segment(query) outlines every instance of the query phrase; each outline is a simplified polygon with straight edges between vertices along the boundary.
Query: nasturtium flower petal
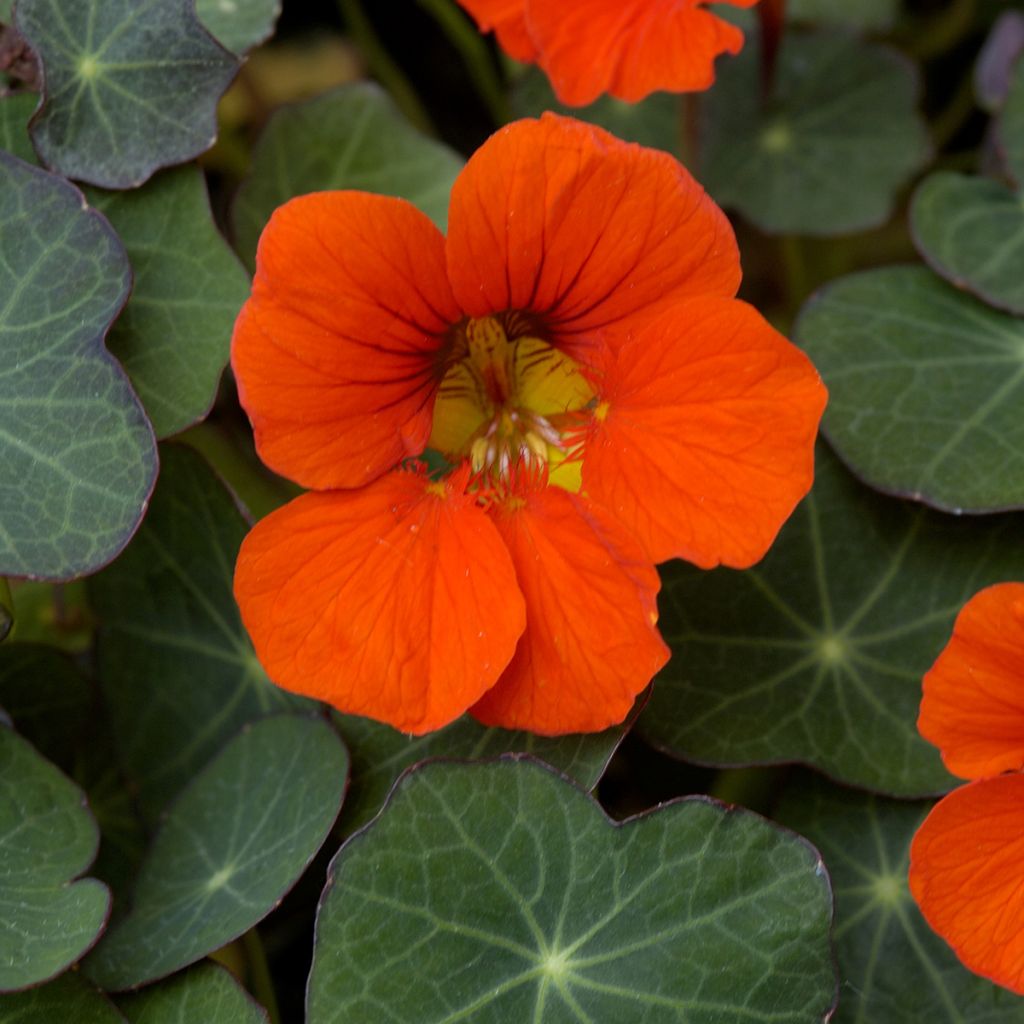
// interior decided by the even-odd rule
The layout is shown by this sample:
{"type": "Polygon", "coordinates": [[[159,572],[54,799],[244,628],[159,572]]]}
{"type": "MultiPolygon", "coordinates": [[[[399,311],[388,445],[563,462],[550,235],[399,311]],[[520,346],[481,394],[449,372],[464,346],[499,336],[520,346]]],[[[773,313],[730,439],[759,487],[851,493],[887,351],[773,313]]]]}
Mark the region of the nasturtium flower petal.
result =
{"type": "MultiPolygon", "coordinates": [[[[925,678],[918,727],[923,736],[939,748],[947,768],[958,776],[974,779],[1024,769],[1024,583],[1002,583],[982,590],[967,603],[957,618],[952,637],[925,678]]],[[[1024,868],[1019,877],[1024,883],[1024,868]]]]}
{"type": "MultiPolygon", "coordinates": [[[[539,62],[545,70],[560,101],[571,106],[589,105],[605,92],[628,102],[637,102],[655,90],[692,91],[707,89],[714,80],[714,58],[723,53],[739,53],[744,39],[742,31],[705,8],[705,0],[576,0],[570,4],[545,0],[526,0],[528,26],[540,54],[539,62]]],[[[749,7],[757,0],[724,0],[734,6],[749,7]]]]}
{"type": "Polygon", "coordinates": [[[493,30],[503,50],[517,61],[534,62],[538,56],[538,51],[529,33],[524,6],[524,0],[458,0],[461,4],[475,19],[481,31],[485,32],[493,30]]]}
{"type": "Polygon", "coordinates": [[[598,127],[548,113],[539,120],[517,122],[499,131],[471,158],[452,189],[446,252],[449,277],[456,298],[467,314],[476,317],[506,310],[522,310],[534,319],[547,339],[584,363],[587,351],[601,335],[623,333],[660,303],[695,295],[734,296],[741,277],[736,240],[727,219],[678,161],[664,153],[620,141],[598,127]]]}
{"type": "Polygon", "coordinates": [[[744,568],[762,558],[784,522],[813,481],[813,443],[826,398],[825,388],[807,357],[768,324],[753,308],[734,299],[693,299],[673,306],[616,350],[598,379],[597,410],[583,460],[583,491],[617,516],[656,563],[678,556],[706,569],[721,563],[744,568]]]}
{"type": "Polygon", "coordinates": [[[549,486],[493,506],[491,515],[510,553],[526,603],[527,626],[511,662],[498,683],[470,711],[483,724],[549,735],[600,730],[623,720],[638,695],[670,655],[656,629],[655,597],[661,582],[639,548],[616,521],[583,497],[549,486]]]}
{"type": "Polygon", "coordinates": [[[913,895],[930,926],[944,937],[968,968],[1024,995],[1024,775],[1016,773],[982,780],[961,787],[940,801],[921,825],[911,845],[909,883],[913,895]]]}
{"type": "Polygon", "coordinates": [[[259,455],[269,467],[305,486],[319,489],[360,486],[424,450],[431,427],[432,405],[442,374],[447,329],[460,318],[445,273],[443,236],[426,216],[401,199],[354,192],[315,193],[292,200],[277,210],[261,237],[252,294],[236,324],[231,359],[238,381],[241,401],[253,425],[259,455]]]}
{"type": "Polygon", "coordinates": [[[243,543],[236,568],[235,593],[259,658],[273,681],[284,688],[326,701],[341,710],[385,721],[405,732],[422,733],[437,729],[456,718],[493,686],[511,658],[525,626],[524,604],[508,552],[488,516],[464,490],[465,472],[446,482],[433,482],[418,473],[398,469],[362,489],[304,494],[258,523],[243,543]]]}

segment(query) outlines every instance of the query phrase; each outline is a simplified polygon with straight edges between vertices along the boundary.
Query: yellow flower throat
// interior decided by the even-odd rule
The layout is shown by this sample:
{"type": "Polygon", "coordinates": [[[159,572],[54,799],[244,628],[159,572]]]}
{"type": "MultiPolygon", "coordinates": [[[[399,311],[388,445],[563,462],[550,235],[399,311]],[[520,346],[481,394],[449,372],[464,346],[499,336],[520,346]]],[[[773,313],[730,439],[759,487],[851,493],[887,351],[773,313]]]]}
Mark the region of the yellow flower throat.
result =
{"type": "Polygon", "coordinates": [[[444,377],[434,411],[430,447],[443,453],[452,462],[469,459],[474,471],[492,485],[508,482],[515,470],[549,467],[549,481],[570,490],[579,490],[579,462],[572,459],[581,412],[592,402],[595,394],[575,362],[543,340],[527,335],[510,337],[504,321],[496,316],[471,319],[460,330],[449,369],[444,377]]]}

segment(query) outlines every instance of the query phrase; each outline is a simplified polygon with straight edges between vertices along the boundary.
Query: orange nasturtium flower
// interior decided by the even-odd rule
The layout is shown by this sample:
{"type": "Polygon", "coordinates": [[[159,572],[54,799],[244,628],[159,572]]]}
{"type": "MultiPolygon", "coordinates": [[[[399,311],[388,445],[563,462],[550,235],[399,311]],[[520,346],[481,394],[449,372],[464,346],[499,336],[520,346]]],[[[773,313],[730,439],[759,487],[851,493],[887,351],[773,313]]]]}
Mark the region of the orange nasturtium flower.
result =
{"type": "Polygon", "coordinates": [[[258,656],[275,683],[415,734],[437,729],[467,710],[487,724],[551,734],[598,730],[620,721],[669,654],[656,628],[657,561],[679,556],[702,566],[747,566],[760,558],[812,479],[812,445],[826,393],[808,359],[734,295],[741,276],[734,236],[726,219],[677,161],[570,119],[548,115],[499,130],[470,160],[452,188],[447,239],[418,209],[399,199],[355,192],[317,193],[292,200],[276,211],[260,240],[253,291],[237,322],[231,359],[260,454],[269,466],[312,490],[259,522],[241,547],[235,578],[236,595],[258,656]],[[449,469],[439,474],[410,461],[428,450],[442,454],[449,469]]]}
{"type": "Polygon", "coordinates": [[[924,820],[911,845],[910,889],[930,926],[946,940],[968,968],[1024,995],[1024,583],[1004,583],[984,589],[969,601],[958,616],[951,639],[924,680],[919,726],[922,735],[940,749],[944,763],[952,773],[972,781],[943,798],[924,820]]]}
{"type": "MultiPolygon", "coordinates": [[[[560,102],[573,106],[589,105],[604,92],[628,102],[636,102],[656,90],[680,92],[706,90],[714,81],[714,59],[723,53],[737,54],[743,45],[743,31],[706,9],[710,0],[458,0],[484,32],[493,29],[503,50],[518,60],[537,64],[545,71],[560,102]]],[[[714,0],[737,7],[751,7],[759,0],[714,0]]]]}

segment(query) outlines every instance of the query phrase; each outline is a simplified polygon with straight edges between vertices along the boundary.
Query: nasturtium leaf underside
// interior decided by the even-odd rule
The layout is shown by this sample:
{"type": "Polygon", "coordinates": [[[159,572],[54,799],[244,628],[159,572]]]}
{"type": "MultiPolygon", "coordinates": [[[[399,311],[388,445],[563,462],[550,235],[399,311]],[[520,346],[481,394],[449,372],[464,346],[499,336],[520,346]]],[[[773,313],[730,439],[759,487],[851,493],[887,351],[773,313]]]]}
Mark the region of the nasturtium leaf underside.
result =
{"type": "Polygon", "coordinates": [[[157,459],[152,432],[125,374],[103,345],[104,334],[128,297],[131,275],[124,249],[103,217],[85,207],[79,191],[61,179],[0,152],[0,347],[5,355],[0,370],[0,574],[66,580],[98,569],[120,552],[140,521],[156,473],[157,459]]]}
{"type": "Polygon", "coordinates": [[[207,30],[227,49],[237,54],[242,54],[268,38],[272,34],[275,23],[281,12],[281,0],[195,0],[196,13],[207,30]]]}
{"type": "Polygon", "coordinates": [[[870,485],[890,493],[911,497],[947,510],[975,512],[1024,507],[1024,320],[997,311],[952,287],[923,267],[890,267],[850,275],[828,285],[810,299],[801,312],[794,332],[822,375],[831,395],[822,426],[842,458],[870,485]]]}
{"type": "Polygon", "coordinates": [[[824,25],[838,24],[864,30],[884,31],[892,27],[900,10],[900,0],[791,0],[786,10],[787,16],[794,20],[802,20],[824,25]]]}
{"type": "Polygon", "coordinates": [[[433,762],[403,776],[379,818],[347,842],[336,856],[318,915],[312,972],[307,995],[308,1024],[379,1020],[402,1024],[610,1021],[620,1024],[735,1021],[817,1024],[825,1018],[836,994],[828,941],[831,906],[828,882],[812,847],[754,815],[700,798],[682,801],[616,826],[586,794],[537,762],[516,758],[481,764],[433,762]]]}
{"type": "Polygon", "coordinates": [[[134,273],[134,287],[128,303],[109,334],[108,347],[122,363],[142,401],[158,438],[165,438],[200,420],[209,410],[228,356],[233,323],[250,290],[246,273],[214,225],[202,173],[194,165],[160,173],[140,189],[122,194],[86,189],[87,200],[108,218],[124,244],[134,273]]]}
{"type": "Polygon", "coordinates": [[[0,98],[0,148],[28,163],[38,163],[28,133],[28,122],[38,103],[38,96],[33,93],[18,93],[7,97],[0,98]]]}
{"type": "Polygon", "coordinates": [[[126,1020],[109,1000],[76,972],[67,972],[52,982],[26,991],[0,996],[0,1024],[106,1024],[126,1024],[126,1020]]]}
{"type": "Polygon", "coordinates": [[[919,252],[934,270],[955,286],[967,289],[988,303],[1016,314],[1024,313],[1024,197],[994,180],[941,171],[927,177],[915,191],[910,213],[911,229],[919,252]]]}
{"type": "Polygon", "coordinates": [[[30,126],[36,150],[48,166],[69,177],[107,188],[136,187],[160,167],[187,161],[212,146],[216,135],[216,104],[239,67],[237,59],[217,44],[196,18],[193,0],[18,0],[17,26],[42,63],[44,86],[43,105],[30,126]]]}
{"type": "Polygon", "coordinates": [[[1015,63],[1005,104],[998,121],[997,129],[1009,173],[1020,187],[1024,189],[1024,52],[1015,63]]]}
{"type": "Polygon", "coordinates": [[[169,975],[244,933],[273,909],[303,871],[326,838],[342,803],[348,768],[347,754],[337,735],[324,719],[282,714],[248,726],[200,773],[168,810],[141,867],[127,914],[115,922],[83,965],[87,975],[105,989],[121,990],[169,975]]]}
{"type": "Polygon", "coordinates": [[[0,907],[0,992],[20,989],[48,980],[75,962],[94,944],[105,924],[111,901],[105,885],[91,878],[74,880],[92,864],[100,836],[80,789],[11,729],[0,724],[0,907]]]}
{"type": "Polygon", "coordinates": [[[674,654],[654,684],[652,697],[636,726],[646,738],[674,755],[703,763],[722,765],[803,761],[842,781],[899,795],[923,795],[948,789],[953,783],[934,748],[919,736],[916,726],[922,678],[949,637],[956,614],[972,593],[995,581],[1024,578],[1024,550],[1018,542],[1022,519],[1009,515],[984,521],[957,519],[878,495],[859,484],[821,445],[814,489],[793,514],[764,560],[750,569],[702,571],[676,561],[664,566],[659,625],[674,654]]]}
{"type": "Polygon", "coordinates": [[[351,833],[369,821],[379,810],[400,774],[417,763],[436,758],[479,760],[514,752],[530,754],[575,780],[587,791],[596,786],[624,735],[632,725],[647,695],[642,695],[636,707],[623,723],[598,733],[548,737],[526,732],[485,727],[467,715],[437,732],[418,737],[405,735],[386,725],[356,716],[335,714],[334,720],[350,753],[352,763],[351,780],[340,824],[346,833],[351,833]]]}
{"type": "Polygon", "coordinates": [[[765,232],[830,236],[862,230],[884,223],[891,213],[897,192],[930,155],[926,126],[915,110],[918,82],[913,65],[893,51],[841,34],[788,32],[781,42],[772,97],[766,103],[761,99],[759,54],[755,39],[750,39],[737,59],[719,63],[718,81],[702,98],[699,178],[715,200],[740,212],[765,232]]]}
{"type": "Polygon", "coordinates": [[[558,102],[545,74],[538,69],[529,69],[516,82],[510,98],[515,115],[522,117],[538,117],[545,111],[554,111],[599,125],[622,139],[674,153],[680,149],[681,100],[679,96],[663,92],[655,93],[638,103],[627,103],[609,96],[604,96],[591,105],[582,108],[566,106],[558,102]]]}
{"type": "Polygon", "coordinates": [[[833,1024],[866,1024],[870,1022],[900,1022],[904,1024],[1017,1024],[1024,1021],[1024,999],[966,970],[943,940],[928,928],[906,887],[910,839],[929,808],[928,804],[898,802],[841,789],[809,776],[789,787],[777,812],[778,819],[808,838],[821,852],[832,879],[836,903],[836,923],[833,934],[840,976],[840,1001],[833,1024]]]}
{"type": "Polygon", "coordinates": [[[267,1024],[268,1017],[227,971],[211,963],[203,963],[164,981],[148,987],[140,992],[117,996],[117,1006],[130,1024],[267,1024]]]}
{"type": "Polygon", "coordinates": [[[289,199],[307,192],[336,189],[352,189],[397,196],[411,201],[444,229],[451,186],[463,163],[456,153],[423,135],[406,122],[389,97],[374,84],[359,83],[335,89],[313,99],[280,110],[271,117],[254,152],[251,171],[238,190],[232,213],[237,250],[250,268],[254,266],[257,238],[276,207],[289,199]]]}
{"type": "Polygon", "coordinates": [[[233,564],[248,525],[227,491],[200,455],[181,445],[163,445],[161,476],[144,526],[120,559],[90,582],[89,593],[101,625],[97,648],[99,675],[124,769],[136,786],[140,809],[153,820],[167,802],[244,723],[273,712],[314,706],[272,685],[255,657],[232,594],[233,564]]]}

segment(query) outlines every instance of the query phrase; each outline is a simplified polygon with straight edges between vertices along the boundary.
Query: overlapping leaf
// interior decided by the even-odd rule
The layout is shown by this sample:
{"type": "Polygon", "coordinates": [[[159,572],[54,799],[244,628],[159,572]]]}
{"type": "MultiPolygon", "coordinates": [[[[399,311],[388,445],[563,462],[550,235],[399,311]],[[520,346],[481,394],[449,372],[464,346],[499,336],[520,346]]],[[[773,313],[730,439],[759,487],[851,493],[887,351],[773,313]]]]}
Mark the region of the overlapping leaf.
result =
{"type": "Polygon", "coordinates": [[[281,0],[196,0],[195,7],[198,17],[210,33],[227,49],[238,54],[244,53],[270,36],[281,10],[281,0]]]}
{"type": "Polygon", "coordinates": [[[997,181],[950,172],[938,172],[925,179],[915,192],[911,209],[911,226],[918,249],[931,267],[954,285],[969,290],[990,304],[1017,314],[1024,312],[1024,198],[997,181]]]}
{"type": "Polygon", "coordinates": [[[332,189],[356,189],[402,197],[414,203],[444,229],[451,186],[463,162],[454,152],[420,134],[407,123],[389,98],[375,85],[363,83],[335,89],[311,100],[280,110],[271,118],[254,153],[251,171],[239,190],[232,213],[237,249],[248,266],[253,267],[258,236],[275,208],[292,197],[309,192],[332,189]]]}
{"type": "Polygon", "coordinates": [[[42,105],[31,126],[32,139],[45,164],[67,176],[106,188],[129,188],[141,183],[160,167],[185,162],[211,146],[216,136],[216,104],[239,67],[238,61],[214,41],[197,18],[192,0],[18,0],[17,27],[41,61],[45,85],[42,105]]]}
{"type": "Polygon", "coordinates": [[[10,728],[0,723],[0,905],[5,909],[0,920],[0,992],[21,989],[50,979],[79,959],[96,941],[105,924],[110,902],[109,892],[100,882],[89,878],[73,881],[93,862],[100,836],[79,789],[10,728]]]}
{"type": "Polygon", "coordinates": [[[833,881],[836,903],[835,945],[840,975],[840,1001],[834,1024],[864,1024],[868,1022],[900,1022],[904,1024],[1016,1024],[1024,1020],[1024,1000],[967,971],[951,950],[924,922],[906,886],[910,839],[929,808],[927,804],[897,802],[848,791],[808,777],[788,789],[777,817],[812,841],[821,852],[833,881]]]}
{"type": "Polygon", "coordinates": [[[83,966],[88,976],[105,989],[124,990],[168,975],[238,937],[270,912],[306,867],[323,842],[338,813],[344,793],[348,767],[347,754],[337,735],[323,719],[287,715],[270,717],[246,728],[201,772],[168,811],[141,868],[128,913],[113,924],[83,966]]]}
{"type": "Polygon", "coordinates": [[[914,67],[893,51],[840,34],[818,33],[806,35],[791,31],[785,35],[779,54],[774,89],[767,103],[762,100],[759,82],[759,55],[755,40],[750,40],[738,58],[721,66],[715,87],[703,98],[699,178],[718,203],[737,209],[766,232],[835,235],[861,230],[883,223],[892,211],[897,192],[929,157],[930,145],[924,123],[915,111],[918,83],[914,67]]]}
{"type": "Polygon", "coordinates": [[[70,972],[47,984],[22,992],[0,996],[0,1024],[53,1024],[60,1021],[69,1024],[126,1024],[126,1020],[109,1000],[77,973],[70,972]]]}
{"type": "Polygon", "coordinates": [[[974,591],[997,580],[1024,579],[1024,550],[1018,542],[1022,519],[960,520],[876,495],[858,484],[822,446],[819,452],[815,485],[762,562],[743,572],[721,569],[708,573],[677,562],[664,567],[660,625],[674,655],[659,677],[637,727],[653,743],[685,759],[718,765],[804,761],[839,779],[896,795],[919,795],[945,790],[952,783],[935,750],[918,735],[916,725],[921,679],[947,640],[957,611],[974,591]]]}
{"type": "Polygon", "coordinates": [[[206,962],[137,993],[121,995],[117,1000],[118,1007],[130,1024],[239,1024],[267,1024],[267,1015],[226,971],[206,962]]]}
{"type": "Polygon", "coordinates": [[[840,279],[818,292],[801,311],[795,334],[814,361],[831,392],[823,428],[845,461],[870,484],[887,492],[913,497],[947,510],[987,511],[1024,506],[1024,340],[1024,320],[1000,313],[953,288],[922,267],[894,267],[868,271],[840,279]]]}
{"type": "Polygon", "coordinates": [[[98,650],[99,673],[124,767],[137,786],[140,808],[153,819],[167,802],[244,723],[277,711],[310,707],[310,703],[272,686],[258,663],[240,619],[231,589],[235,558],[248,525],[227,491],[199,455],[179,445],[162,448],[163,471],[145,524],[120,560],[90,582],[90,595],[101,622],[98,650]]]}
{"type": "Polygon", "coordinates": [[[1024,188],[1024,54],[1015,63],[1005,104],[998,122],[997,128],[1008,171],[1020,188],[1024,188]]]}
{"type": "Polygon", "coordinates": [[[341,822],[346,833],[351,833],[366,823],[378,812],[399,775],[417,763],[436,758],[478,760],[515,752],[531,754],[575,780],[588,791],[596,786],[618,746],[647,698],[643,694],[632,714],[620,725],[598,733],[545,737],[531,733],[484,727],[467,715],[440,731],[417,737],[405,735],[383,724],[354,716],[335,715],[335,721],[352,757],[352,779],[341,822]]]}
{"type": "Polygon", "coordinates": [[[837,24],[865,30],[881,31],[893,27],[900,9],[900,0],[792,0],[787,9],[787,15],[794,20],[804,20],[817,24],[837,24]]]}
{"type": "Polygon", "coordinates": [[[0,152],[0,344],[4,353],[0,382],[0,574],[64,580],[93,571],[117,555],[139,523],[156,471],[156,453],[151,429],[123,372],[103,346],[104,334],[126,300],[131,274],[123,248],[103,217],[84,207],[80,192],[60,179],[0,152]]]}
{"type": "Polygon", "coordinates": [[[612,823],[586,795],[534,761],[506,759],[478,765],[433,763],[404,776],[379,818],[345,845],[335,859],[318,918],[313,968],[308,989],[308,1024],[387,1019],[394,1024],[614,1021],[620,1024],[738,1020],[782,1024],[824,1021],[835,996],[828,938],[832,899],[815,852],[792,834],[781,832],[754,815],[698,799],[679,802],[619,826],[612,823]]]}
{"type": "Polygon", "coordinates": [[[164,172],[133,193],[114,193],[86,190],[89,202],[106,215],[125,244],[136,282],[126,308],[111,330],[107,345],[127,370],[159,438],[175,434],[203,417],[212,403],[228,354],[233,323],[248,293],[248,277],[213,224],[205,186],[200,170],[192,166],[164,172]]]}

